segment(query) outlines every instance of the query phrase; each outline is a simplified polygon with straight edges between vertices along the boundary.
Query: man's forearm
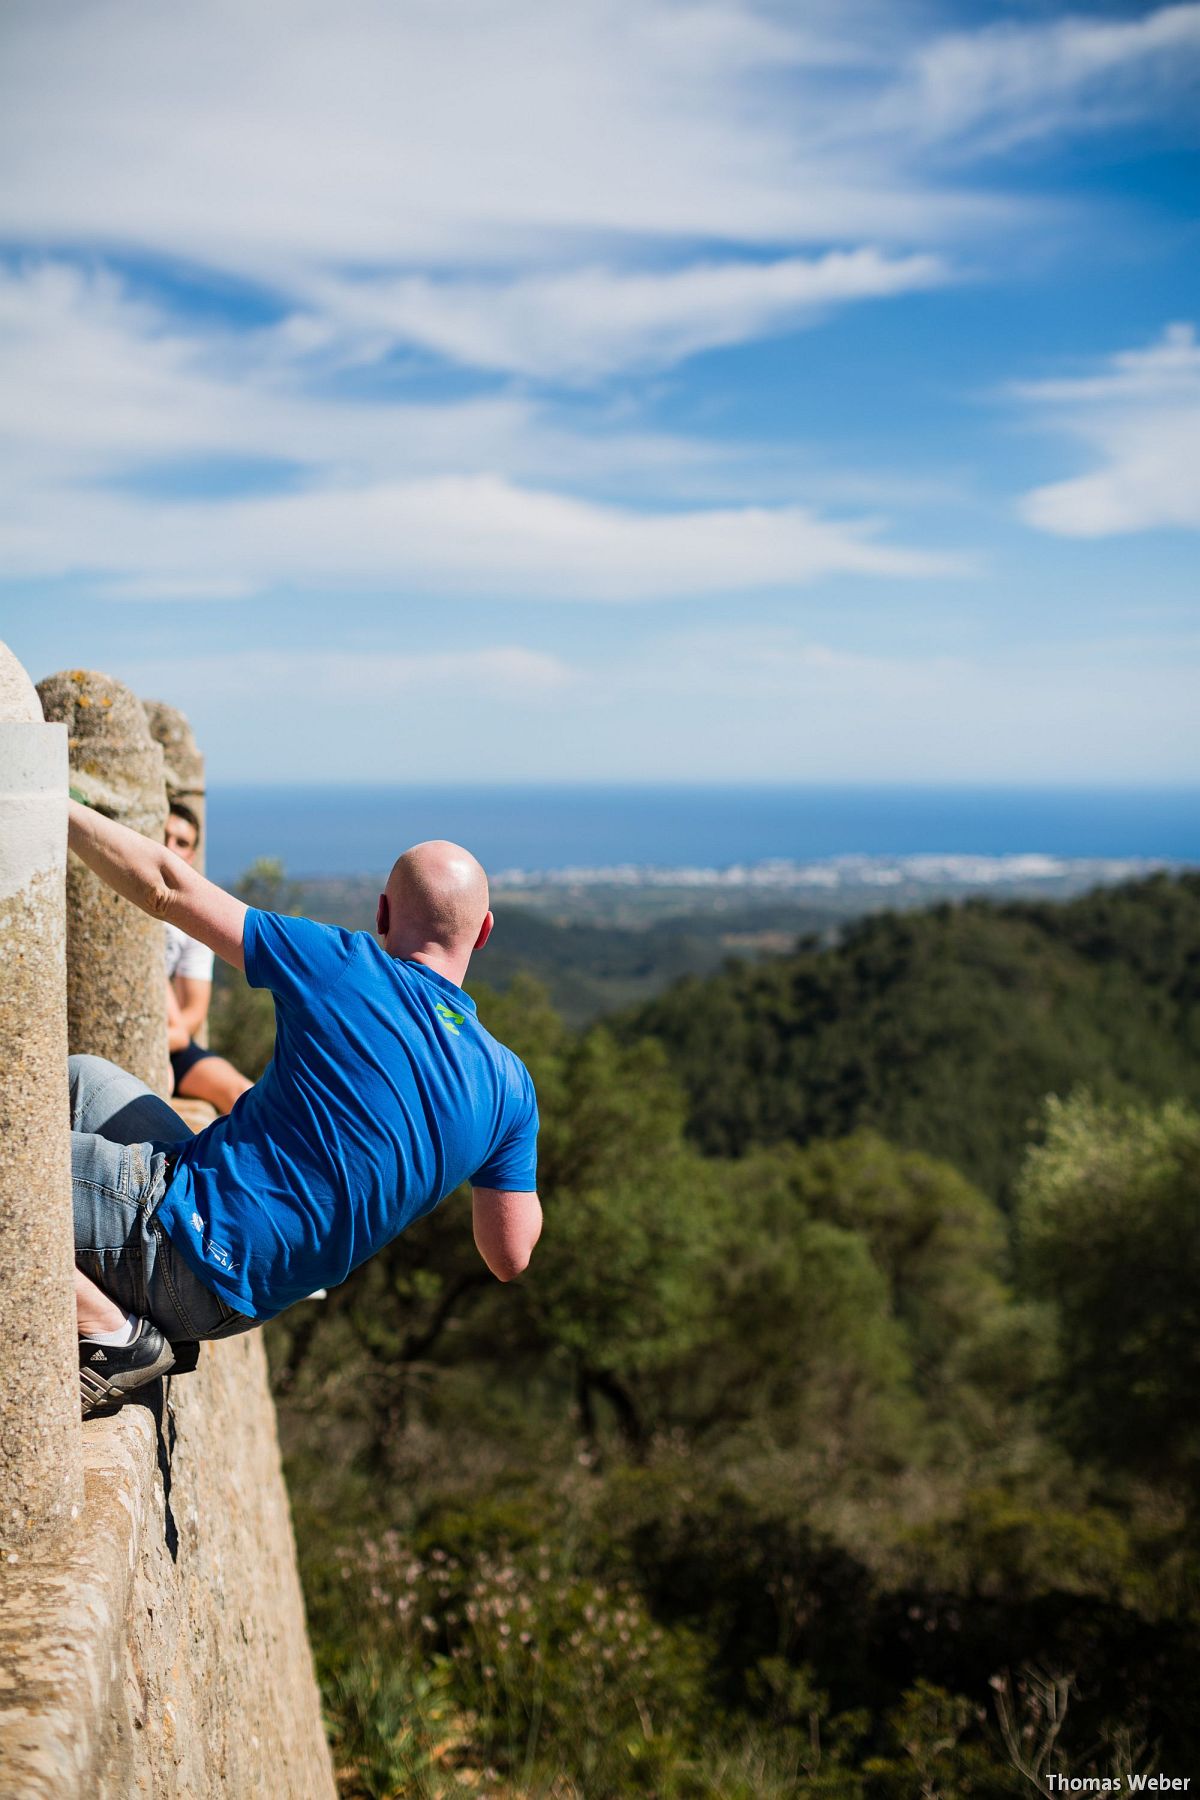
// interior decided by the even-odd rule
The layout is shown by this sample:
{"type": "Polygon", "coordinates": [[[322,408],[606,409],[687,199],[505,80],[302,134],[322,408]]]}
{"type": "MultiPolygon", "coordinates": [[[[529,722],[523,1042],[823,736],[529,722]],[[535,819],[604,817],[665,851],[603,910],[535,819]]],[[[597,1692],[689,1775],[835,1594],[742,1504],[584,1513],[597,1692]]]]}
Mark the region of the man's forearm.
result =
{"type": "Polygon", "coordinates": [[[171,850],[73,801],[69,808],[69,843],[72,850],[115,891],[152,916],[177,925],[237,969],[244,968],[245,903],[201,876],[171,850]]]}
{"type": "Polygon", "coordinates": [[[68,842],[71,850],[113,890],[154,917],[166,917],[173,894],[186,884],[190,872],[186,864],[171,851],[138,833],[73,800],[69,802],[68,842]]]}

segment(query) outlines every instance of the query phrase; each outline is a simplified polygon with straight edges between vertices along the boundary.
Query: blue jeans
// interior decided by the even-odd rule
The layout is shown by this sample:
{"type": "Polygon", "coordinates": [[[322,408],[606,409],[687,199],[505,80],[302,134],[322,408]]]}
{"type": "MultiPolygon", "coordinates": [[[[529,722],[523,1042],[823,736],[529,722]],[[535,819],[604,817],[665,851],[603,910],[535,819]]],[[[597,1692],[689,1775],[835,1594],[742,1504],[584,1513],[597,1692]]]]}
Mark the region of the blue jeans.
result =
{"type": "Polygon", "coordinates": [[[170,1149],[194,1135],[168,1104],[137,1079],[101,1057],[80,1054],[69,1058],[76,1266],[129,1313],[149,1318],[171,1342],[223,1338],[253,1329],[258,1322],[234,1310],[198,1279],[175,1252],[169,1237],[154,1217],[170,1181],[170,1149]]]}

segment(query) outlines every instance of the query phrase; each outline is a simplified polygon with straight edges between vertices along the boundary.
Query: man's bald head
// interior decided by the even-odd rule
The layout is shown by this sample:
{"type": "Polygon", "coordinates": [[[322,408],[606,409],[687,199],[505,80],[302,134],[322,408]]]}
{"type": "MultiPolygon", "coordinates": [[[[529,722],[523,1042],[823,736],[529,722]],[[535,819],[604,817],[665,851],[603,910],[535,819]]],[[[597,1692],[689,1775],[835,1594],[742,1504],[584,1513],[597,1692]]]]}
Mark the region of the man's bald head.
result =
{"type": "Polygon", "coordinates": [[[486,875],[476,858],[462,846],[446,840],[428,840],[405,851],[395,862],[388,879],[381,909],[380,926],[391,955],[410,956],[417,951],[439,951],[449,957],[467,956],[480,943],[489,915],[489,893],[486,875]]]}

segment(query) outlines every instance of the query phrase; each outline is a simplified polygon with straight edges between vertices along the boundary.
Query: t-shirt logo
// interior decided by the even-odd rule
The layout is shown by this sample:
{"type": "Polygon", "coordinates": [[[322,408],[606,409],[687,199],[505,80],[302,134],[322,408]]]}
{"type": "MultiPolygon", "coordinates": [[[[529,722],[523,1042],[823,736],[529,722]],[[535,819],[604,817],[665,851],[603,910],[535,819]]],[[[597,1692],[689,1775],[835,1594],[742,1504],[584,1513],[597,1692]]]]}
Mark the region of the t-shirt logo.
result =
{"type": "Polygon", "coordinates": [[[203,1242],[206,1253],[230,1274],[236,1273],[236,1266],[228,1249],[211,1238],[205,1238],[203,1242]]]}
{"type": "Polygon", "coordinates": [[[460,1035],[459,1028],[465,1021],[465,1014],[453,1011],[445,1002],[435,1002],[435,1009],[443,1026],[454,1036],[460,1035]]]}

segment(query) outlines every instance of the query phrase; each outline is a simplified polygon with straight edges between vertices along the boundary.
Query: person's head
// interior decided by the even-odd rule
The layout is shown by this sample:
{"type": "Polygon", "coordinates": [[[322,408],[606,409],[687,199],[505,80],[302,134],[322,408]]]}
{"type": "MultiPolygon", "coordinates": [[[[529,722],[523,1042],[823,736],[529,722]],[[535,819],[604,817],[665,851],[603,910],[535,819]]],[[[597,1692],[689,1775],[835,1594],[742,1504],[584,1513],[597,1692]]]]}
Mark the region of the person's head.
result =
{"type": "Polygon", "coordinates": [[[404,959],[417,956],[446,967],[446,973],[463,972],[473,950],[484,946],[493,926],[487,879],[479,862],[464,847],[445,840],[429,840],[406,850],[395,862],[377,907],[377,930],[389,955],[404,959]]]}
{"type": "Polygon", "coordinates": [[[175,802],[170,805],[165,832],[165,845],[189,864],[193,862],[199,844],[200,828],[198,816],[190,807],[181,802],[175,802]]]}

